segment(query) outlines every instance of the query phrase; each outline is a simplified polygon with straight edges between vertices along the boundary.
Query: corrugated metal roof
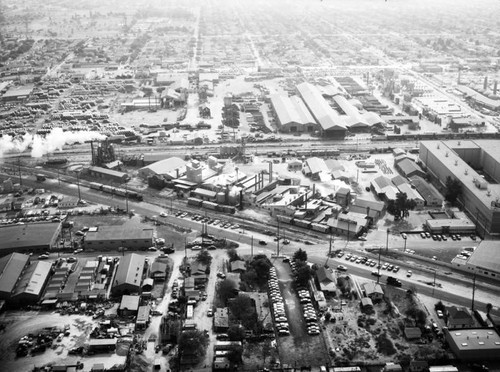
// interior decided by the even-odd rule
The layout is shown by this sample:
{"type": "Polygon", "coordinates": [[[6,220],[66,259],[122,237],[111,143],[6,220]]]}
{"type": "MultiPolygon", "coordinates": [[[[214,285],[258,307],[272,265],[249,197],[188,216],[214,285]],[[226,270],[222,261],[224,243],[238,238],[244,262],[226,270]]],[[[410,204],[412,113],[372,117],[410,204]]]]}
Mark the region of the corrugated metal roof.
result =
{"type": "Polygon", "coordinates": [[[52,264],[49,262],[45,262],[39,261],[29,266],[29,267],[23,275],[21,279],[16,286],[13,295],[14,296],[25,294],[30,294],[36,296],[40,296],[51,270],[52,264]]]}
{"type": "Polygon", "coordinates": [[[336,129],[346,129],[346,126],[344,122],[323,97],[316,87],[306,82],[297,85],[297,88],[303,100],[313,116],[321,126],[323,130],[336,129]]]}
{"type": "Polygon", "coordinates": [[[14,288],[16,283],[29,260],[29,256],[23,254],[17,253],[13,253],[0,259],[0,292],[11,293],[14,288]]]}
{"type": "Polygon", "coordinates": [[[115,277],[114,287],[123,284],[128,284],[140,287],[142,280],[142,276],[144,268],[145,263],[144,256],[136,254],[130,254],[121,258],[119,264],[115,277]]]}

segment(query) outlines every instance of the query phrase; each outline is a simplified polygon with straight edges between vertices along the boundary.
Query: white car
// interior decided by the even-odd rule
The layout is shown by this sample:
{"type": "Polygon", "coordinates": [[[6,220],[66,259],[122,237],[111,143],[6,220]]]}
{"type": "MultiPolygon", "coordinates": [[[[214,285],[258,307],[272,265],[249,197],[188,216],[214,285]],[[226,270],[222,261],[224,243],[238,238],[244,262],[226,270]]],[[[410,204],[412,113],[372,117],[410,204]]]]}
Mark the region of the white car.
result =
{"type": "Polygon", "coordinates": [[[167,213],[165,212],[161,212],[160,215],[162,217],[167,217],[167,213]]]}

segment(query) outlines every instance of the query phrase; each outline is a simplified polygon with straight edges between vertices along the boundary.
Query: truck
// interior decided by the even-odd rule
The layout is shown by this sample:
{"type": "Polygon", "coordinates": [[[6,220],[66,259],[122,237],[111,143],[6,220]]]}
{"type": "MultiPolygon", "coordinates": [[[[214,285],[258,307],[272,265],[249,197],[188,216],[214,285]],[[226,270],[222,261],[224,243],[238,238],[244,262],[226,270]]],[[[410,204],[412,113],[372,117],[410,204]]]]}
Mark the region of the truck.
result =
{"type": "Polygon", "coordinates": [[[398,279],[394,277],[390,276],[388,277],[387,278],[387,284],[390,285],[398,287],[400,287],[402,286],[402,282],[398,279]]]}
{"type": "Polygon", "coordinates": [[[36,175],[36,179],[38,182],[42,182],[46,180],[46,176],[42,174],[38,174],[36,175]]]}
{"type": "Polygon", "coordinates": [[[186,317],[188,319],[192,319],[193,317],[194,312],[194,308],[193,305],[189,305],[187,306],[186,317]]]}

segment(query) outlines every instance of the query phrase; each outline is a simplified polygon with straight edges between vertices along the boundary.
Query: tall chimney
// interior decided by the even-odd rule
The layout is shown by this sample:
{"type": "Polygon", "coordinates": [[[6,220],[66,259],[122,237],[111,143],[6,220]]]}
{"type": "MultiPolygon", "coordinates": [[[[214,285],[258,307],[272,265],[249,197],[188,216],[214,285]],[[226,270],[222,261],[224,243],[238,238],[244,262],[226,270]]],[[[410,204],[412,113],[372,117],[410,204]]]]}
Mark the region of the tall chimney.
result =
{"type": "Polygon", "coordinates": [[[493,95],[496,95],[497,93],[497,88],[498,82],[496,79],[494,82],[493,93],[493,95]]]}
{"type": "Polygon", "coordinates": [[[488,86],[488,79],[486,75],[484,79],[483,89],[486,90],[487,90],[488,86]]]}

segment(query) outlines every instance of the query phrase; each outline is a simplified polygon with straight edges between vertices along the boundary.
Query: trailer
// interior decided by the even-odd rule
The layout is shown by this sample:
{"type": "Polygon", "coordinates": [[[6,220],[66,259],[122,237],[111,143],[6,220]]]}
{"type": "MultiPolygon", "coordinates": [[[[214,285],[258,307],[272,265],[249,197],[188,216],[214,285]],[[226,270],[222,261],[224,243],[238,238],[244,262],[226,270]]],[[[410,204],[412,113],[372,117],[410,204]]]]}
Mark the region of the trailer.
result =
{"type": "Polygon", "coordinates": [[[101,190],[103,186],[102,184],[94,182],[91,182],[90,184],[90,188],[93,189],[97,190],[101,190]]]}
{"type": "Polygon", "coordinates": [[[42,182],[46,180],[46,176],[42,174],[38,174],[36,175],[36,179],[38,182],[42,182]]]}

